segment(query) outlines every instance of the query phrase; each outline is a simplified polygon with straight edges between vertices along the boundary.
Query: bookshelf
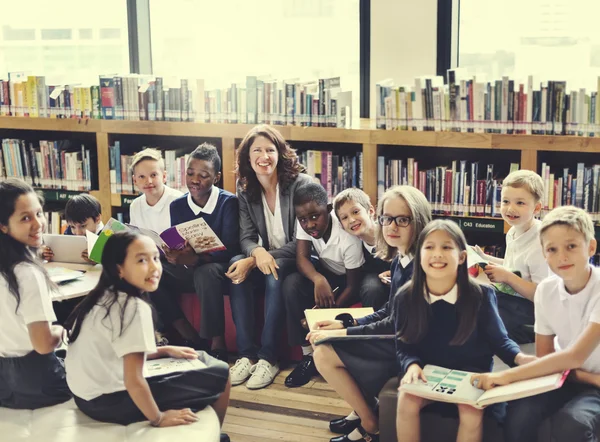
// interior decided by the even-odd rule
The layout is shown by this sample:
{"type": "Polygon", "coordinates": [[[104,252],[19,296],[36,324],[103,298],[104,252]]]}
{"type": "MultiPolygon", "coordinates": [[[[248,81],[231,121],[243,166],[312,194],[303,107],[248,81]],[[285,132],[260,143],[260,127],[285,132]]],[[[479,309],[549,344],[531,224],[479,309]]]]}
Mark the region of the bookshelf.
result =
{"type": "MultiPolygon", "coordinates": [[[[391,131],[376,130],[374,120],[361,120],[359,129],[351,129],[285,126],[276,127],[294,148],[296,143],[302,142],[309,147],[311,142],[321,145],[325,143],[353,144],[356,150],[362,150],[363,160],[363,176],[364,190],[374,202],[377,198],[377,157],[394,149],[417,149],[423,147],[444,149],[453,148],[475,150],[484,156],[487,149],[497,155],[499,150],[517,151],[521,169],[538,170],[538,153],[546,151],[600,153],[600,138],[567,136],[515,135],[476,133],[391,131]]],[[[68,138],[68,133],[89,133],[96,141],[98,188],[90,192],[101,202],[103,218],[105,222],[112,214],[113,208],[126,207],[135,196],[110,193],[109,147],[111,140],[120,135],[191,137],[220,139],[223,165],[223,186],[227,191],[235,192],[234,160],[235,148],[247,132],[254,125],[176,122],[60,119],[11,117],[0,117],[0,137],[22,131],[31,132],[63,132],[62,136],[68,138]]],[[[454,217],[459,219],[466,229],[478,230],[477,225],[487,225],[478,231],[500,232],[502,220],[498,218],[474,217],[454,217]]],[[[46,189],[48,200],[66,201],[70,194],[78,192],[46,189]]]]}

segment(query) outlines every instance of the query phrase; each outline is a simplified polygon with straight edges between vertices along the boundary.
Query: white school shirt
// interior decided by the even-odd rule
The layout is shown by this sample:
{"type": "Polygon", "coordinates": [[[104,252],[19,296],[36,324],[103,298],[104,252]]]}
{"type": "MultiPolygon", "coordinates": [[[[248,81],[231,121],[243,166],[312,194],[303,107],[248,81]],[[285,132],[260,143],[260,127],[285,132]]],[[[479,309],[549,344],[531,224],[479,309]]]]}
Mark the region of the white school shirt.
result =
{"type": "Polygon", "coordinates": [[[261,192],[262,201],[267,233],[270,249],[272,250],[280,248],[286,244],[286,236],[284,228],[280,204],[279,189],[279,183],[276,189],[276,201],[274,211],[274,213],[271,213],[264,192],[261,192]]]}
{"type": "Polygon", "coordinates": [[[346,273],[346,269],[353,269],[361,267],[365,263],[362,247],[362,241],[358,238],[347,233],[342,227],[334,212],[330,213],[332,225],[331,234],[328,242],[324,242],[323,238],[316,239],[307,234],[302,228],[298,220],[296,222],[296,239],[311,241],[322,265],[328,270],[337,275],[342,275],[346,273]]]}
{"type": "Polygon", "coordinates": [[[0,357],[17,357],[24,356],[34,350],[31,342],[27,325],[36,322],[46,321],[50,324],[57,320],[52,305],[52,298],[44,276],[40,269],[29,263],[20,263],[13,269],[19,286],[20,302],[17,309],[17,300],[9,290],[8,283],[4,277],[0,275],[0,357]]]}
{"type": "Polygon", "coordinates": [[[539,236],[541,221],[534,219],[534,223],[530,229],[515,239],[516,230],[512,226],[506,235],[506,248],[505,257],[502,265],[507,269],[513,271],[517,270],[521,272],[521,278],[537,284],[552,274],[545,260],[539,236]]]}
{"type": "Polygon", "coordinates": [[[102,395],[125,390],[124,377],[123,356],[132,353],[155,353],[156,348],[151,309],[149,304],[138,298],[130,297],[123,316],[123,329],[121,333],[120,309],[127,298],[127,294],[119,293],[118,300],[111,306],[108,317],[106,309],[102,304],[108,300],[107,295],[101,298],[98,304],[94,306],[84,319],[79,335],[74,343],[70,344],[65,361],[68,385],[73,394],[85,400],[90,400],[102,395]]]}
{"type": "Polygon", "coordinates": [[[130,206],[130,223],[135,226],[149,229],[157,233],[161,233],[165,230],[171,227],[170,208],[170,203],[184,194],[176,189],[173,189],[165,185],[163,194],[159,200],[154,206],[150,206],[147,202],[146,195],[142,194],[133,201],[130,206]]]}
{"type": "MultiPolygon", "coordinates": [[[[539,284],[536,291],[534,300],[535,314],[535,323],[534,327],[535,333],[543,335],[554,335],[559,348],[564,350],[575,343],[590,322],[600,323],[600,269],[592,267],[590,279],[582,291],[576,294],[570,294],[566,291],[563,280],[558,276],[554,275],[546,279],[539,284]]],[[[600,373],[600,347],[596,347],[581,368],[586,371],[594,373],[600,373]]]]}

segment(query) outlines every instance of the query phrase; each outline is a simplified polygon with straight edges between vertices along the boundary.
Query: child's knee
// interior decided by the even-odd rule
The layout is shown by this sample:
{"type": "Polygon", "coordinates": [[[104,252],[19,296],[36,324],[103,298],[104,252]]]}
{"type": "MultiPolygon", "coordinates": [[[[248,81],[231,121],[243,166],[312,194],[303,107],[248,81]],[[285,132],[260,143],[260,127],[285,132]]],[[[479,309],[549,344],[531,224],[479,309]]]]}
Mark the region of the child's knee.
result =
{"type": "Polygon", "coordinates": [[[419,415],[421,410],[425,406],[425,401],[423,398],[409,394],[405,392],[400,392],[398,397],[397,414],[399,416],[404,416],[406,417],[419,415]]]}
{"type": "Polygon", "coordinates": [[[319,345],[314,348],[313,357],[314,361],[318,369],[331,366],[333,361],[333,357],[332,353],[336,353],[335,352],[330,345],[319,345]]]}
{"type": "Polygon", "coordinates": [[[471,425],[476,426],[480,425],[483,419],[484,411],[483,409],[479,409],[466,404],[457,404],[459,415],[459,419],[461,424],[467,424],[471,425]]]}

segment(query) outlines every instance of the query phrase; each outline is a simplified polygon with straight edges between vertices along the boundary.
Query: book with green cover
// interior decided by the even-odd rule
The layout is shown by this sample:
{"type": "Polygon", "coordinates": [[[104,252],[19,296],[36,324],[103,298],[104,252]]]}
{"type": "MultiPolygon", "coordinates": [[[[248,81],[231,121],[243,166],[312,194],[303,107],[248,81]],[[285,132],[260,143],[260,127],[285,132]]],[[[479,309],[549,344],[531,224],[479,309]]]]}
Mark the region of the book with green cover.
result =
{"type": "Polygon", "coordinates": [[[127,226],[113,218],[111,218],[106,224],[100,233],[96,235],[91,232],[85,232],[88,239],[88,243],[89,259],[97,263],[101,263],[102,254],[108,238],[116,232],[128,230],[127,226]]]}

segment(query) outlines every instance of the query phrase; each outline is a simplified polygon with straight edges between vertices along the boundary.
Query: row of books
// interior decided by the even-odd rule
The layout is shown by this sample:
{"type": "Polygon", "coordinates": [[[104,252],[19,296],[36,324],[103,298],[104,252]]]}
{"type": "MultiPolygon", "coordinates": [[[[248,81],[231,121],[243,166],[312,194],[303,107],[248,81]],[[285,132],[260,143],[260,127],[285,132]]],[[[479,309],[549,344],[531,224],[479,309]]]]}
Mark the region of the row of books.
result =
{"type": "Polygon", "coordinates": [[[0,178],[15,177],[21,178],[33,186],[52,189],[57,189],[86,191],[91,189],[92,174],[91,169],[90,151],[83,144],[79,146],[68,140],[57,140],[53,141],[43,140],[33,142],[17,139],[2,139],[2,148],[0,152],[0,178]]]}
{"type": "MultiPolygon", "coordinates": [[[[378,199],[382,196],[387,188],[397,185],[408,185],[418,188],[430,201],[434,215],[478,216],[501,217],[500,210],[502,180],[494,176],[494,164],[480,165],[478,161],[469,163],[464,160],[452,161],[451,166],[438,166],[432,169],[420,170],[418,162],[413,157],[405,160],[397,159],[387,159],[383,156],[378,156],[378,199]]],[[[510,171],[518,170],[519,163],[511,163],[510,171]]]]}
{"type": "Polygon", "coordinates": [[[54,234],[63,234],[68,226],[62,211],[46,211],[45,215],[47,222],[47,228],[45,233],[54,234]]]}
{"type": "Polygon", "coordinates": [[[44,76],[27,75],[23,72],[10,72],[7,80],[0,80],[0,116],[38,117],[49,118],[82,118],[118,120],[185,121],[225,123],[269,124],[330,127],[351,127],[352,92],[341,90],[340,77],[301,82],[296,80],[280,81],[248,75],[245,84],[233,84],[226,89],[205,90],[204,80],[182,79],[166,83],[162,77],[143,75],[100,75],[98,84],[90,85],[73,84],[67,85],[47,85],[44,76]]]}
{"type": "Polygon", "coordinates": [[[327,191],[329,199],[332,200],[338,193],[347,188],[354,187],[363,188],[363,153],[359,152],[353,155],[337,155],[330,151],[306,150],[308,151],[298,152],[300,163],[306,167],[306,173],[310,176],[314,178],[315,182],[320,183],[327,191]]]}
{"type": "Polygon", "coordinates": [[[506,76],[491,82],[478,81],[476,77],[461,79],[459,70],[448,70],[446,85],[442,76],[417,77],[413,85],[395,86],[392,80],[383,80],[376,85],[376,128],[390,130],[437,131],[514,134],[600,136],[600,76],[597,89],[589,91],[584,88],[569,90],[566,81],[545,81],[534,87],[533,75],[528,77],[527,84],[519,83],[506,76]]]}
{"type": "Polygon", "coordinates": [[[583,209],[590,214],[595,222],[600,221],[600,164],[586,167],[585,163],[577,163],[575,174],[570,172],[569,168],[558,169],[558,173],[551,173],[551,169],[548,164],[542,163],[541,170],[541,174],[545,187],[544,197],[542,203],[542,216],[556,207],[564,205],[573,205],[583,209]]]}
{"type": "MultiPolygon", "coordinates": [[[[114,145],[109,146],[110,181],[111,193],[120,193],[137,195],[138,193],[133,182],[133,176],[131,168],[133,159],[133,155],[127,155],[121,154],[121,150],[120,141],[115,141],[114,145]]],[[[183,192],[187,192],[185,177],[186,165],[190,154],[178,155],[175,150],[163,150],[164,154],[165,169],[167,173],[167,185],[172,188],[177,189],[183,192]]]]}

